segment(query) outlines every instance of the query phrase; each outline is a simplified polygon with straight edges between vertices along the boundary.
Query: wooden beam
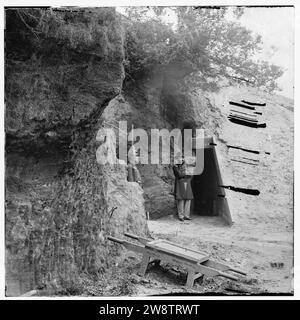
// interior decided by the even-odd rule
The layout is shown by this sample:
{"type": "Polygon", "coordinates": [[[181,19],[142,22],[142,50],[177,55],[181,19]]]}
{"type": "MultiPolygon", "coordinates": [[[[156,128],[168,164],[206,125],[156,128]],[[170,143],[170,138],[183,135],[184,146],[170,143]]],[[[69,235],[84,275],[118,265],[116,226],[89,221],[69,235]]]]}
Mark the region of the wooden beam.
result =
{"type": "Polygon", "coordinates": [[[163,245],[163,242],[173,245],[175,247],[183,249],[187,251],[186,254],[182,253],[183,252],[178,253],[175,251],[170,250],[159,246],[159,242],[156,243],[154,242],[146,244],[146,247],[150,249],[154,249],[163,253],[169,254],[170,255],[174,257],[184,258],[192,262],[192,261],[197,262],[201,262],[205,261],[209,259],[209,255],[205,253],[193,250],[179,246],[176,244],[170,242],[162,241],[161,242],[163,245]],[[196,253],[199,256],[197,257],[189,255],[188,256],[188,252],[196,253]]]}
{"type": "Polygon", "coordinates": [[[237,281],[238,279],[237,277],[226,273],[222,271],[220,271],[216,269],[205,266],[201,264],[198,264],[198,269],[197,269],[199,272],[209,276],[220,276],[233,280],[237,281]]]}
{"type": "Polygon", "coordinates": [[[222,263],[211,260],[208,260],[202,263],[205,266],[217,269],[221,271],[233,271],[235,272],[246,276],[248,274],[240,270],[224,264],[222,263]]]}
{"type": "Polygon", "coordinates": [[[148,253],[144,252],[141,264],[139,273],[140,273],[141,276],[144,276],[147,270],[150,258],[150,255],[148,253]]]}
{"type": "Polygon", "coordinates": [[[257,166],[259,164],[255,163],[252,163],[240,160],[235,159],[231,159],[229,160],[233,161],[246,164],[257,166]]]}
{"type": "Polygon", "coordinates": [[[129,250],[141,253],[144,253],[145,251],[145,247],[143,246],[134,244],[125,240],[124,240],[110,236],[108,236],[107,239],[114,242],[121,244],[126,248],[129,250]]]}
{"type": "Polygon", "coordinates": [[[242,102],[250,105],[259,106],[266,106],[266,103],[255,103],[244,100],[242,100],[242,102]]]}
{"type": "MultiPolygon", "coordinates": [[[[228,202],[226,198],[226,190],[223,188],[219,188],[219,192],[220,194],[225,196],[224,198],[219,198],[222,200],[223,204],[222,203],[224,210],[224,214],[222,214],[222,218],[224,219],[227,224],[231,226],[233,222],[232,219],[228,202]]],[[[216,165],[216,168],[218,180],[218,181],[222,183],[217,185],[223,185],[223,181],[221,173],[221,171],[218,160],[218,152],[216,147],[214,145],[213,150],[213,154],[216,165]]],[[[214,138],[213,139],[213,143],[215,143],[214,138]]]]}
{"type": "Polygon", "coordinates": [[[130,238],[137,240],[143,244],[147,244],[149,242],[153,241],[153,239],[149,239],[139,236],[125,232],[124,235],[130,238]]]}
{"type": "Polygon", "coordinates": [[[235,118],[240,119],[245,121],[254,122],[258,123],[258,121],[259,120],[250,118],[243,116],[239,115],[235,115],[231,113],[228,117],[229,118],[235,118]]]}
{"type": "Polygon", "coordinates": [[[195,271],[191,269],[192,270],[188,270],[187,280],[186,283],[186,287],[191,288],[193,287],[194,283],[195,271]]]}
{"type": "Polygon", "coordinates": [[[235,112],[246,115],[252,117],[256,118],[257,116],[255,114],[251,114],[243,112],[236,110],[230,109],[230,112],[235,112]]]}
{"type": "Polygon", "coordinates": [[[251,110],[255,110],[255,107],[251,107],[246,105],[243,105],[243,104],[230,101],[229,104],[240,107],[251,110]]]}

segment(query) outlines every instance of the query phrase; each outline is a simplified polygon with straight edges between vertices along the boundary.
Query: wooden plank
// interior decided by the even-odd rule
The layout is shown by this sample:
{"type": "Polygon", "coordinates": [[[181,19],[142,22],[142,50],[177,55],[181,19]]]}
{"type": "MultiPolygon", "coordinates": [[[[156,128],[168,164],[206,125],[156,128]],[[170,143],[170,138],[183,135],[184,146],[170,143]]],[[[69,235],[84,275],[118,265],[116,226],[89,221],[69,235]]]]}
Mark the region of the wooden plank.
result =
{"type": "MultiPolygon", "coordinates": [[[[213,148],[213,154],[216,165],[216,169],[217,173],[216,171],[218,177],[218,181],[222,184],[223,184],[223,180],[221,174],[220,167],[218,161],[218,159],[217,150],[215,146],[213,148]]],[[[220,190],[222,195],[223,194],[226,195],[225,191],[223,189],[222,191],[220,190]]],[[[214,139],[213,138],[213,143],[215,143],[214,139]]]]}
{"type": "Polygon", "coordinates": [[[256,154],[260,154],[260,152],[256,150],[252,150],[240,147],[240,146],[227,145],[228,149],[229,148],[240,150],[251,153],[256,154]]]}
{"type": "Polygon", "coordinates": [[[183,257],[189,261],[200,262],[206,261],[209,257],[209,255],[202,252],[195,251],[188,248],[182,247],[170,242],[164,241],[155,241],[146,244],[147,249],[148,248],[153,248],[167,254],[179,257],[183,257]]]}
{"type": "Polygon", "coordinates": [[[200,277],[204,275],[201,273],[195,273],[194,280],[194,281],[200,277]]]}
{"type": "Polygon", "coordinates": [[[202,263],[202,265],[213,268],[217,269],[221,271],[225,271],[230,269],[230,266],[226,265],[222,263],[217,262],[209,259],[209,260],[206,261],[202,263]]]}
{"type": "MultiPolygon", "coordinates": [[[[199,253],[203,255],[207,255],[207,253],[205,252],[192,249],[176,244],[175,245],[180,248],[186,249],[190,251],[195,253],[199,253]]],[[[172,244],[174,245],[175,244],[171,242],[167,240],[162,240],[162,241],[167,243],[172,244]]]]}
{"type": "Polygon", "coordinates": [[[232,161],[242,163],[251,165],[256,166],[259,164],[255,163],[251,162],[253,163],[245,161],[236,159],[229,159],[232,161]]]}
{"type": "Polygon", "coordinates": [[[230,266],[223,264],[222,263],[211,260],[208,260],[202,263],[202,264],[209,267],[214,268],[221,271],[232,271],[246,276],[248,274],[236,268],[234,268],[230,266]]]}
{"type": "Polygon", "coordinates": [[[230,109],[230,112],[234,112],[246,115],[250,117],[254,117],[256,119],[257,116],[255,114],[251,114],[243,112],[236,110],[230,109]]]}
{"type": "Polygon", "coordinates": [[[242,102],[250,105],[259,106],[266,106],[266,103],[256,103],[258,102],[255,103],[244,100],[241,100],[242,102]]]}
{"type": "Polygon", "coordinates": [[[159,248],[163,249],[164,250],[169,250],[175,252],[176,254],[185,255],[190,257],[197,261],[204,259],[202,258],[209,256],[205,253],[198,252],[196,251],[188,249],[190,248],[185,248],[172,243],[166,242],[160,242],[162,243],[158,244],[159,248]]]}
{"type": "Polygon", "coordinates": [[[128,242],[122,244],[129,250],[134,251],[140,253],[144,253],[145,251],[145,247],[140,245],[138,245],[128,242]]]}
{"type": "Polygon", "coordinates": [[[145,244],[151,241],[153,241],[153,239],[150,239],[139,236],[125,232],[124,235],[130,238],[137,240],[143,244],[145,244]]]}
{"type": "Polygon", "coordinates": [[[121,244],[126,248],[129,250],[134,251],[141,253],[144,253],[145,251],[145,247],[140,245],[134,244],[125,240],[124,240],[110,236],[108,236],[107,239],[114,242],[121,244]]]}
{"type": "Polygon", "coordinates": [[[243,104],[230,101],[229,104],[232,105],[239,107],[240,107],[251,110],[255,110],[255,107],[251,107],[243,104]]]}
{"type": "MultiPolygon", "coordinates": [[[[245,275],[247,274],[239,270],[217,262],[208,259],[208,257],[206,253],[201,252],[177,245],[171,242],[161,239],[148,242],[146,246],[136,245],[127,241],[109,236],[107,239],[124,245],[127,249],[143,253],[143,256],[139,272],[141,276],[144,276],[147,270],[149,264],[150,258],[154,259],[152,262],[163,260],[180,266],[187,269],[188,271],[186,286],[191,287],[193,286],[195,280],[203,274],[210,276],[220,276],[228,278],[232,280],[238,280],[238,278],[222,271],[226,271],[228,270],[245,275]]],[[[136,237],[138,236],[132,235],[136,237]]]]}
{"type": "Polygon", "coordinates": [[[258,123],[258,120],[243,116],[231,113],[230,113],[228,117],[230,120],[230,118],[239,119],[245,121],[256,123],[258,123]]]}
{"type": "Polygon", "coordinates": [[[258,161],[260,160],[251,158],[245,157],[241,157],[244,159],[251,160],[249,161],[260,162],[258,161]]]}
{"type": "Polygon", "coordinates": [[[163,260],[172,264],[178,265],[179,266],[183,268],[189,269],[193,268],[191,269],[197,270],[197,262],[189,260],[183,257],[177,257],[169,254],[165,252],[158,251],[157,249],[151,248],[146,248],[146,252],[153,258],[156,259],[163,260]]]}
{"type": "Polygon", "coordinates": [[[229,207],[227,198],[223,198],[222,201],[223,201],[223,205],[224,211],[222,212],[222,216],[225,221],[228,225],[232,225],[233,223],[231,216],[229,207]]]}
{"type": "Polygon", "coordinates": [[[164,245],[155,245],[151,247],[153,248],[167,254],[179,257],[182,257],[190,261],[199,262],[206,261],[209,257],[208,255],[204,256],[205,255],[191,255],[191,253],[189,252],[178,249],[177,250],[169,246],[167,247],[164,245]]]}
{"type": "Polygon", "coordinates": [[[193,287],[194,283],[195,271],[191,269],[192,270],[188,270],[187,280],[186,283],[186,287],[191,288],[193,287]]]}
{"type": "Polygon", "coordinates": [[[238,278],[229,274],[226,273],[222,271],[217,270],[213,268],[208,267],[201,264],[198,264],[198,269],[197,269],[199,272],[209,276],[220,276],[225,277],[232,280],[238,280],[238,278]]]}
{"type": "Polygon", "coordinates": [[[232,280],[238,280],[238,278],[230,274],[223,272],[224,271],[234,271],[246,275],[246,274],[239,270],[233,268],[211,260],[206,261],[201,263],[197,263],[185,260],[185,257],[176,257],[169,255],[171,254],[161,252],[155,249],[150,249],[146,248],[146,253],[153,258],[159,259],[180,266],[180,267],[188,270],[188,272],[193,271],[193,282],[197,278],[202,275],[211,276],[220,276],[228,278],[232,280]],[[218,269],[215,268],[220,268],[218,269]]]}
{"type": "Polygon", "coordinates": [[[148,264],[149,264],[150,256],[147,252],[144,252],[140,268],[140,272],[139,270],[141,276],[144,276],[147,270],[148,264]]]}
{"type": "MultiPolygon", "coordinates": [[[[226,191],[225,192],[224,188],[220,188],[219,192],[220,194],[225,196],[224,198],[221,198],[223,203],[224,209],[224,211],[222,215],[223,218],[228,225],[232,225],[233,222],[232,219],[230,211],[226,197],[226,191]]],[[[221,183],[218,185],[223,185],[223,181],[219,164],[218,159],[218,152],[216,147],[213,147],[213,154],[215,159],[217,175],[218,177],[218,181],[221,183]]],[[[215,143],[214,138],[213,139],[213,143],[215,143]]]]}

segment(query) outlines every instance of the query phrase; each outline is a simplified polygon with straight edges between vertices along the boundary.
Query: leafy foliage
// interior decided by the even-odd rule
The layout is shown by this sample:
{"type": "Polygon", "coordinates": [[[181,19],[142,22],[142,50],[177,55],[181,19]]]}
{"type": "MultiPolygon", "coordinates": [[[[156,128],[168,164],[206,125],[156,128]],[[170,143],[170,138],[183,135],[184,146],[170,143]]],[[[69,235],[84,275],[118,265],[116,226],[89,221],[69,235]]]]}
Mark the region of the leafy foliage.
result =
{"type": "Polygon", "coordinates": [[[17,9],[6,9],[6,30],[5,34],[6,52],[6,57],[15,60],[26,60],[33,54],[38,56],[44,54],[53,55],[53,52],[59,53],[68,49],[78,53],[88,52],[99,58],[111,58],[115,51],[113,45],[114,41],[118,47],[121,43],[121,38],[116,38],[115,26],[117,22],[114,8],[97,8],[89,10],[79,9],[75,10],[31,8],[17,9]]]}
{"type": "MultiPolygon", "coordinates": [[[[177,22],[176,26],[164,22],[165,9],[161,7],[143,8],[142,7],[127,8],[128,19],[126,19],[127,35],[126,40],[126,70],[128,78],[133,78],[150,70],[158,65],[163,69],[175,64],[187,70],[185,75],[193,73],[197,81],[209,81],[214,82],[226,78],[231,81],[242,80],[254,86],[262,87],[268,91],[272,91],[278,88],[276,81],[283,73],[282,69],[265,61],[257,61],[253,59],[255,53],[261,49],[262,40],[260,35],[253,35],[251,31],[242,26],[239,22],[228,20],[226,15],[228,10],[224,7],[217,9],[206,8],[182,7],[171,8],[176,15],[177,22]]],[[[238,20],[243,13],[243,9],[236,8],[233,13],[238,20]]]]}

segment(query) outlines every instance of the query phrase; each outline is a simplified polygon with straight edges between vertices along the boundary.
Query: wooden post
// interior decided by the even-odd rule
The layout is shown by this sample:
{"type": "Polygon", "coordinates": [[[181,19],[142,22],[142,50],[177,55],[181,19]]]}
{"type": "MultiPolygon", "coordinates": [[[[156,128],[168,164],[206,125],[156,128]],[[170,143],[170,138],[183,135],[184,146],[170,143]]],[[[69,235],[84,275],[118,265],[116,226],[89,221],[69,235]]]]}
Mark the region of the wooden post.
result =
{"type": "Polygon", "coordinates": [[[190,269],[191,270],[188,270],[187,280],[186,283],[186,287],[191,288],[193,287],[195,275],[195,271],[190,269]]]}
{"type": "Polygon", "coordinates": [[[144,253],[143,256],[141,263],[140,270],[140,275],[143,276],[144,276],[147,270],[148,264],[149,264],[150,256],[148,253],[144,253]]]}

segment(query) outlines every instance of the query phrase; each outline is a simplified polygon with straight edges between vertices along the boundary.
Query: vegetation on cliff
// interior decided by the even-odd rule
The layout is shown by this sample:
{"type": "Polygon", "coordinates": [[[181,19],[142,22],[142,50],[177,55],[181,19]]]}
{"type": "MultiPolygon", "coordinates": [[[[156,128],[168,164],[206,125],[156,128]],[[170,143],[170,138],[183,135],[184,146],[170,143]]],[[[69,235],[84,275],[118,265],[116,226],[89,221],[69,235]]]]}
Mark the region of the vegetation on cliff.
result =
{"type": "Polygon", "coordinates": [[[276,81],[283,73],[283,69],[265,61],[257,61],[253,58],[255,53],[261,49],[262,39],[260,35],[255,35],[250,31],[237,22],[239,17],[243,14],[243,9],[236,8],[232,14],[238,19],[236,21],[227,19],[228,7],[215,8],[191,7],[183,7],[167,8],[175,14],[176,20],[173,25],[164,21],[165,7],[153,7],[149,8],[131,7],[126,9],[128,18],[124,20],[127,27],[126,40],[126,70],[128,78],[133,78],[138,74],[146,73],[158,64],[162,68],[167,68],[171,65],[180,65],[186,69],[185,76],[193,73],[193,81],[207,88],[215,89],[219,81],[225,78],[232,83],[239,80],[255,87],[259,87],[271,92],[278,88],[276,81]]]}

